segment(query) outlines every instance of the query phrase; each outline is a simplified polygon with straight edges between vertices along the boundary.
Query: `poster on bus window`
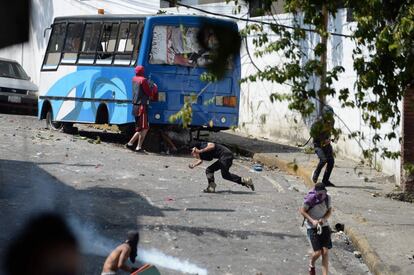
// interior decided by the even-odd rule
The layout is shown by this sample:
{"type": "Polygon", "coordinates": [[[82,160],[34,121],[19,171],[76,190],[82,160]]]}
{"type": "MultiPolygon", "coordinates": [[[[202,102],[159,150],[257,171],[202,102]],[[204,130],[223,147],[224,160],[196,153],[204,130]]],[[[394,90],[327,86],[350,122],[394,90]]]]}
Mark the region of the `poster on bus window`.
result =
{"type": "Polygon", "coordinates": [[[155,26],[154,29],[150,57],[150,64],[161,64],[176,65],[196,67],[202,67],[209,63],[209,52],[200,47],[197,41],[197,34],[199,28],[178,26],[155,26]]]}

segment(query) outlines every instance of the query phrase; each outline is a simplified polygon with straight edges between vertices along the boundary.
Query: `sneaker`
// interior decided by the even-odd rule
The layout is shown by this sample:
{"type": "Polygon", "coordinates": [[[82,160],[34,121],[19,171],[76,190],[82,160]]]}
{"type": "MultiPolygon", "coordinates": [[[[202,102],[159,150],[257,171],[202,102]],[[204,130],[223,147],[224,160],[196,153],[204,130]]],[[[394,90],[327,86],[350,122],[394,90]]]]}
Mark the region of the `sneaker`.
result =
{"type": "Polygon", "coordinates": [[[315,170],[312,172],[311,179],[313,183],[317,183],[317,177],[315,177],[315,170]]]}
{"type": "Polygon", "coordinates": [[[243,186],[247,186],[245,187],[252,189],[250,190],[255,191],[255,189],[252,179],[249,177],[244,177],[241,179],[243,186]]]}
{"type": "Polygon", "coordinates": [[[131,145],[128,143],[127,142],[124,146],[124,148],[128,149],[133,150],[133,144],[131,145]]]}
{"type": "Polygon", "coordinates": [[[316,275],[315,267],[309,266],[308,272],[309,270],[309,275],[316,275]]]}
{"type": "Polygon", "coordinates": [[[145,152],[145,150],[141,148],[142,149],[135,149],[135,153],[142,154],[148,155],[146,154],[148,154],[146,150],[145,152]]]}
{"type": "Polygon", "coordinates": [[[202,191],[205,193],[215,193],[216,184],[213,182],[211,182],[209,183],[207,188],[202,191]]]}
{"type": "Polygon", "coordinates": [[[336,187],[333,183],[328,180],[329,181],[323,182],[321,183],[323,183],[325,187],[336,187]]]}

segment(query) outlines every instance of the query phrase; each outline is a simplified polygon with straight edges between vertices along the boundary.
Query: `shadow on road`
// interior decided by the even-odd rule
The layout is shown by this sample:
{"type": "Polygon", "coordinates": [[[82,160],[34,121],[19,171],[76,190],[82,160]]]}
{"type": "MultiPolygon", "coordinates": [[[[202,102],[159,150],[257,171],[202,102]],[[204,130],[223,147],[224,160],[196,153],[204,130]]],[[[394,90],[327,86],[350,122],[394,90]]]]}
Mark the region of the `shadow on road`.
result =
{"type": "Polygon", "coordinates": [[[241,155],[252,157],[251,152],[260,153],[280,153],[299,152],[302,150],[297,147],[289,146],[263,140],[254,139],[232,134],[223,132],[219,132],[217,133],[211,133],[211,141],[212,141],[224,144],[232,149],[232,151],[240,154],[241,155]],[[243,148],[238,147],[241,144],[243,144],[243,148]]]}
{"type": "MultiPolygon", "coordinates": [[[[75,218],[79,223],[89,225],[94,236],[102,236],[112,240],[123,241],[128,230],[137,228],[141,216],[163,217],[163,212],[158,208],[153,206],[142,196],[132,191],[118,188],[108,188],[96,186],[84,189],[77,189],[66,184],[39,167],[36,163],[31,162],[0,159],[0,222],[2,230],[0,230],[0,242],[5,245],[0,246],[0,259],[3,258],[5,246],[8,242],[29,217],[42,211],[56,211],[70,220],[75,218]]],[[[85,255],[85,274],[99,274],[104,258],[95,256],[85,255]]]]}
{"type": "Polygon", "coordinates": [[[224,238],[238,238],[244,240],[254,236],[262,236],[276,238],[280,239],[293,238],[303,238],[303,235],[298,235],[281,233],[249,230],[226,230],[217,228],[205,227],[193,227],[178,225],[166,225],[162,224],[156,225],[151,225],[147,224],[145,225],[141,224],[140,227],[147,230],[159,230],[166,231],[183,232],[187,232],[193,234],[197,236],[201,236],[209,233],[218,235],[224,238]]]}

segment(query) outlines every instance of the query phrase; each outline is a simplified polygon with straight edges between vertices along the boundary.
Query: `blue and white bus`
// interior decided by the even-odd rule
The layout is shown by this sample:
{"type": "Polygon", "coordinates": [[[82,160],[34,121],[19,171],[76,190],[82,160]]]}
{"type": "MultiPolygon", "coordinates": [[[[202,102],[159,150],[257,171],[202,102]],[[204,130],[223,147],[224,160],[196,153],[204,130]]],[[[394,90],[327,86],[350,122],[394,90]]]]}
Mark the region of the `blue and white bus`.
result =
{"type": "Polygon", "coordinates": [[[49,41],[42,65],[38,106],[38,119],[45,119],[48,127],[54,129],[75,123],[94,123],[124,126],[132,125],[134,118],[131,113],[132,81],[135,65],[144,65],[146,77],[151,78],[158,86],[159,93],[158,100],[150,104],[149,121],[151,125],[171,125],[169,117],[179,111],[188,98],[193,99],[191,128],[203,128],[216,131],[238,125],[238,120],[240,85],[240,56],[233,56],[229,62],[227,74],[221,81],[210,83],[201,81],[200,77],[206,70],[206,65],[209,61],[208,52],[202,51],[197,40],[197,34],[203,23],[222,24],[237,30],[237,24],[230,21],[199,16],[162,15],[156,16],[121,15],[92,15],[86,16],[59,17],[54,20],[49,41]],[[194,93],[199,96],[194,101],[194,93]]]}

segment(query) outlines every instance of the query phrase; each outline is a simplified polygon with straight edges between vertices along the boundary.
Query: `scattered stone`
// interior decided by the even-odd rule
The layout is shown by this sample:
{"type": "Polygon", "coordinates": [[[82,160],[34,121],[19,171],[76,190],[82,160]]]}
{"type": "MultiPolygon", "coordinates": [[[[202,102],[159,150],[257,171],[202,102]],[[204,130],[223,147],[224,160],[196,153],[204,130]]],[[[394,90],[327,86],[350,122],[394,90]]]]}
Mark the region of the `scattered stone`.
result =
{"type": "Polygon", "coordinates": [[[244,248],[244,251],[248,251],[248,248],[244,248]]]}
{"type": "Polygon", "coordinates": [[[362,254],[358,251],[354,251],[354,253],[353,253],[356,258],[361,258],[362,256],[362,254]]]}
{"type": "Polygon", "coordinates": [[[165,165],[164,168],[169,168],[169,166],[167,165],[165,165]]]}
{"type": "Polygon", "coordinates": [[[299,192],[299,189],[295,187],[292,187],[292,190],[298,192],[299,192]]]}

